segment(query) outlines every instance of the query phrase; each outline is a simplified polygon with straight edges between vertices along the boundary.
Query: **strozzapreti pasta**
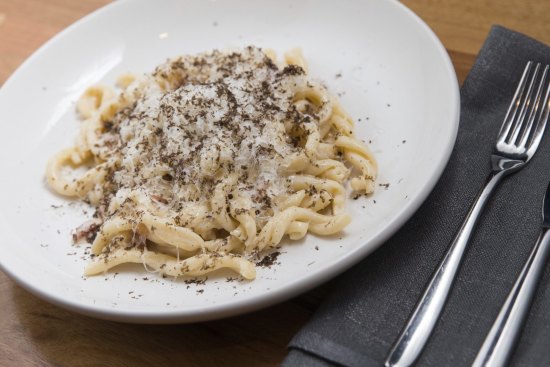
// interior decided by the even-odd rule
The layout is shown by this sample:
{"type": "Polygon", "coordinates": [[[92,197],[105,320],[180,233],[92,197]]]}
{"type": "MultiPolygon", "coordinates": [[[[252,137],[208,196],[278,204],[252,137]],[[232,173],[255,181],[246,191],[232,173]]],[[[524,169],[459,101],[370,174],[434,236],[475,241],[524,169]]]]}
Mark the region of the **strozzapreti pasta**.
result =
{"type": "Polygon", "coordinates": [[[338,102],[321,83],[308,77],[306,64],[299,51],[288,52],[283,65],[278,65],[272,53],[253,47],[238,50],[209,52],[172,59],[157,67],[152,73],[141,76],[125,75],[119,79],[120,92],[101,86],[90,87],[79,100],[77,108],[82,120],[80,133],[73,147],[62,150],[49,161],[46,175],[49,186],[60,194],[86,200],[97,208],[94,219],[75,230],[75,240],[86,238],[91,241],[93,258],[84,271],[88,275],[102,273],[121,263],[141,263],[161,274],[198,276],[222,268],[230,268],[249,280],[255,277],[254,258],[264,250],[277,246],[285,235],[295,241],[310,232],[320,235],[329,235],[341,231],[351,220],[345,212],[346,191],[344,185],[347,181],[356,193],[373,192],[377,166],[367,148],[354,135],[353,121],[347,116],[338,102]],[[90,167],[85,173],[77,176],[78,168],[90,167]]]}

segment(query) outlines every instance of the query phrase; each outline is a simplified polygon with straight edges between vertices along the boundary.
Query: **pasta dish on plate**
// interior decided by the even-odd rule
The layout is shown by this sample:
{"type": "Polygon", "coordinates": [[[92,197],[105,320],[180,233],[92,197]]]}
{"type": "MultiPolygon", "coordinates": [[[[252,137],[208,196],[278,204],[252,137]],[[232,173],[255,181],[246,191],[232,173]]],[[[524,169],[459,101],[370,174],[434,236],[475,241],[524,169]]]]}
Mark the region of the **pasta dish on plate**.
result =
{"type": "Polygon", "coordinates": [[[92,259],[85,269],[85,275],[100,274],[122,263],[139,263],[161,274],[171,276],[198,276],[223,268],[232,269],[248,280],[256,277],[254,261],[263,251],[277,247],[286,234],[291,240],[301,239],[309,232],[319,235],[331,235],[339,232],[352,220],[345,211],[346,183],[356,194],[373,192],[377,166],[366,146],[354,136],[354,123],[323,84],[308,76],[306,63],[298,50],[287,52],[284,63],[278,64],[273,53],[252,46],[243,49],[211,52],[174,58],[160,65],[151,73],[140,76],[124,75],[118,81],[119,91],[103,86],[89,87],[78,102],[77,109],[82,120],[80,132],[73,147],[62,150],[49,161],[46,176],[49,186],[59,194],[85,200],[96,208],[94,218],[76,229],[74,236],[76,242],[85,239],[91,242],[92,259]]]}

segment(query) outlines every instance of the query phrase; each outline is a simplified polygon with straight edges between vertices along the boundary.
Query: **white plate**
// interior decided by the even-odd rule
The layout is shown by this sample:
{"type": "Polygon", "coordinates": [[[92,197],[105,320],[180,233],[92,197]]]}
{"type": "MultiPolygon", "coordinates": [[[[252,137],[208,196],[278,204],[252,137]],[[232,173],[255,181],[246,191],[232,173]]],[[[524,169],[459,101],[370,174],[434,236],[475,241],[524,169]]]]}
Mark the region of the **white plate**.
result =
{"type": "Polygon", "coordinates": [[[0,123],[3,131],[0,147],[0,263],[3,270],[23,287],[53,303],[87,315],[121,321],[152,323],[187,322],[219,318],[246,312],[281,301],[313,287],[347,269],[378,247],[408,219],[424,200],[438,179],[453,147],[458,124],[459,96],[455,72],[446,52],[436,37],[420,19],[397,1],[367,0],[342,1],[292,0],[264,1],[230,0],[138,1],[116,2],[75,23],[41,48],[18,69],[0,90],[0,123]],[[369,143],[380,165],[380,183],[389,183],[389,188],[379,187],[373,197],[350,201],[346,205],[354,220],[341,236],[320,238],[309,235],[306,240],[297,243],[285,242],[277,266],[258,269],[257,279],[251,282],[227,282],[225,276],[211,277],[204,285],[186,284],[181,280],[162,279],[137,267],[129,267],[107,276],[82,278],[84,262],[80,257],[84,248],[71,245],[70,232],[87,218],[80,205],[74,205],[50,192],[45,186],[43,176],[47,159],[61,148],[72,144],[78,129],[74,102],[87,86],[99,82],[111,84],[120,73],[149,71],[170,56],[251,44],[282,51],[301,46],[310,66],[310,74],[325,80],[332,92],[341,94],[341,103],[356,121],[359,136],[369,143]]]}

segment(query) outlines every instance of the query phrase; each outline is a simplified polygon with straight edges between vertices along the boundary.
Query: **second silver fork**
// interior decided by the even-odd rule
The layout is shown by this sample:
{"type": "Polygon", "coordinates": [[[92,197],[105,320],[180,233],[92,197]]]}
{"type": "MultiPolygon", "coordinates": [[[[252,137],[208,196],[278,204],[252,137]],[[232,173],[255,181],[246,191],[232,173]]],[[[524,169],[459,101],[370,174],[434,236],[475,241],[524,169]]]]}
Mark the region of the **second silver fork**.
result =
{"type": "Polygon", "coordinates": [[[548,74],[549,66],[545,66],[541,76],[542,66],[529,61],[526,66],[500,130],[491,160],[492,170],[483,189],[479,193],[441,263],[433,275],[415,309],[392,349],[385,363],[386,366],[404,367],[413,365],[422,351],[440,315],[460,265],[463,255],[481,212],[498,183],[507,175],[520,169],[527,164],[536,151],[542,138],[550,111],[550,88],[548,74]]]}

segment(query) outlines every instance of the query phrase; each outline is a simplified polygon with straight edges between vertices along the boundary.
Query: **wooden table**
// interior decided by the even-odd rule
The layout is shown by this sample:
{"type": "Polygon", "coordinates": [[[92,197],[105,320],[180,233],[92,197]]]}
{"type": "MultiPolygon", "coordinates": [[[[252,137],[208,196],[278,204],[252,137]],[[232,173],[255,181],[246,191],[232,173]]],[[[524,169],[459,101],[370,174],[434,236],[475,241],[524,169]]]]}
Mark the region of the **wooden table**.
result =
{"type": "MultiPolygon", "coordinates": [[[[0,366],[217,366],[277,366],[286,354],[286,344],[312,314],[332,285],[325,285],[307,294],[265,310],[225,320],[191,325],[159,326],[129,325],[93,319],[68,312],[36,298],[20,288],[0,272],[0,366]]],[[[497,23],[517,30],[550,44],[550,2],[536,0],[402,0],[433,28],[451,54],[460,82],[464,80],[491,25],[497,23]]],[[[76,20],[108,2],[107,0],[0,0],[0,86],[20,63],[49,38],[76,20]]]]}

